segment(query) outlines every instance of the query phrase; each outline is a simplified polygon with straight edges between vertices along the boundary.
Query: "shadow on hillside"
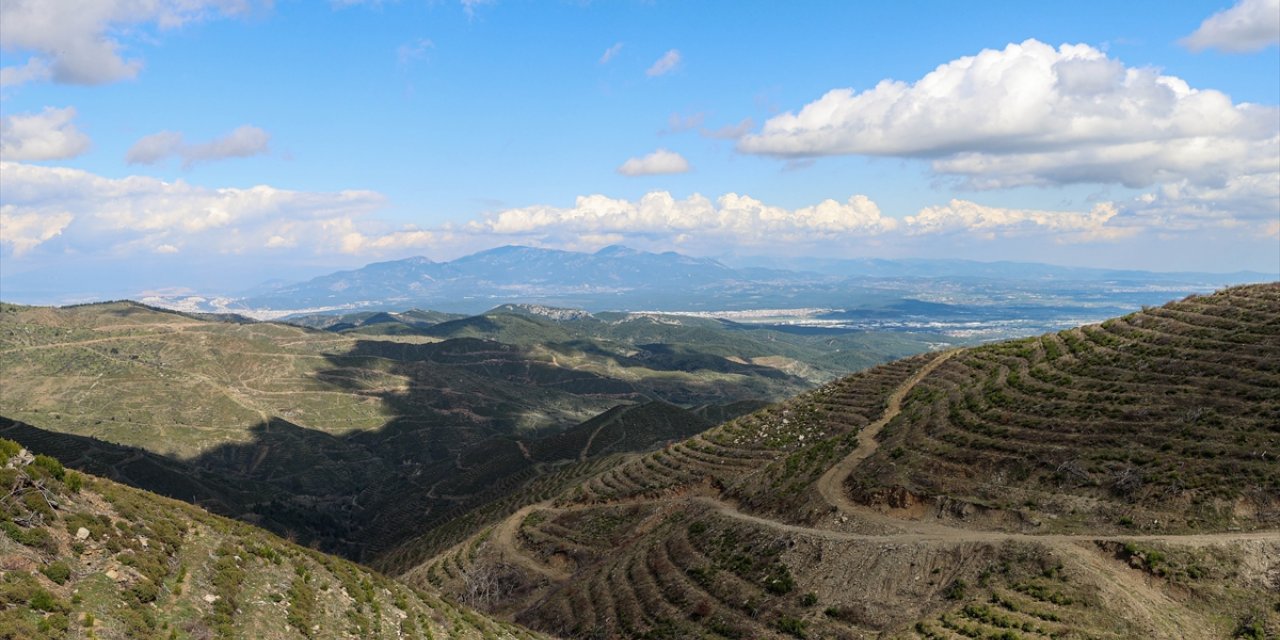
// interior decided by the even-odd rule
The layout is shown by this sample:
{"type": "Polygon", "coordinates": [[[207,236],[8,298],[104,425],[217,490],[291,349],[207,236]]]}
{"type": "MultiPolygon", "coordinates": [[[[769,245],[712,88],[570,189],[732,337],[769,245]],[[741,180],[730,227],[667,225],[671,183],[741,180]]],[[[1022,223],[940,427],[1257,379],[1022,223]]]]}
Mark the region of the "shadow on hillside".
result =
{"type": "MultiPolygon", "coordinates": [[[[186,461],[92,438],[55,432],[0,417],[0,436],[12,439],[37,452],[57,457],[70,467],[202,506],[213,512],[258,524],[302,543],[366,562],[425,528],[514,489],[559,461],[576,460],[596,426],[587,419],[618,405],[642,404],[657,400],[686,405],[724,404],[749,398],[750,388],[735,395],[713,381],[648,386],[564,367],[534,357],[526,348],[478,339],[462,338],[420,345],[373,340],[359,341],[349,353],[325,355],[331,365],[314,376],[331,389],[378,398],[389,418],[379,429],[336,435],[310,429],[276,418],[249,427],[247,442],[222,444],[186,461]],[[369,379],[386,379],[386,373],[408,381],[401,389],[371,389],[369,379]],[[534,422],[553,425],[545,444],[521,433],[534,422]]],[[[785,375],[772,370],[660,346],[642,350],[643,360],[609,354],[615,367],[747,373],[764,378],[785,375]]],[[[627,439],[628,448],[638,448],[705,429],[706,419],[667,404],[658,428],[651,436],[627,439]],[[687,414],[687,429],[680,428],[682,414],[687,414]]]]}

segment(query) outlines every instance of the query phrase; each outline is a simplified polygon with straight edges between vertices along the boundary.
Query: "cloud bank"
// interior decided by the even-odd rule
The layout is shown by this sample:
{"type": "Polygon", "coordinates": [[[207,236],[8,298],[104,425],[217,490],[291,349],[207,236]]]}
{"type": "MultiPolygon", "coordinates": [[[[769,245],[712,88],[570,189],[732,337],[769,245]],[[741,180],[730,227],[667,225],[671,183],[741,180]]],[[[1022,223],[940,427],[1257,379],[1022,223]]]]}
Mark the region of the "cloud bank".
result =
{"type": "Polygon", "coordinates": [[[183,181],[168,182],[148,177],[107,178],[77,169],[42,166],[0,161],[4,182],[5,231],[1,240],[21,254],[62,235],[71,250],[84,253],[150,251],[172,252],[191,243],[214,252],[234,252],[267,248],[269,239],[278,235],[276,243],[308,246],[318,251],[342,251],[348,234],[356,230],[355,221],[384,206],[384,197],[371,191],[346,191],[323,193],[291,191],[263,185],[246,188],[211,188],[196,186],[183,181]]]}
{"type": "Polygon", "coordinates": [[[427,228],[389,225],[378,217],[386,198],[372,191],[304,192],[263,185],[241,188],[213,188],[138,176],[111,179],[80,170],[5,161],[1,165],[4,204],[0,208],[0,243],[7,265],[70,264],[76,261],[152,254],[217,261],[231,255],[262,259],[365,261],[425,253],[437,257],[456,256],[507,243],[586,250],[620,242],[641,248],[714,255],[738,251],[763,254],[862,255],[881,250],[917,252],[968,250],[989,259],[1046,255],[1065,245],[1133,247],[1156,252],[1173,238],[1187,247],[1210,235],[1256,251],[1280,234],[1275,211],[1265,209],[1280,185],[1257,179],[1241,179],[1210,190],[1171,184],[1127,201],[1095,203],[1088,211],[1004,208],[961,198],[906,214],[888,215],[866,194],[796,207],[774,205],[746,194],[728,193],[712,198],[697,194],[681,198],[656,190],[633,200],[596,194],[581,196],[568,206],[537,205],[497,211],[466,222],[427,228]],[[1218,209],[1217,198],[1258,202],[1258,210],[1237,215],[1218,209]]]}

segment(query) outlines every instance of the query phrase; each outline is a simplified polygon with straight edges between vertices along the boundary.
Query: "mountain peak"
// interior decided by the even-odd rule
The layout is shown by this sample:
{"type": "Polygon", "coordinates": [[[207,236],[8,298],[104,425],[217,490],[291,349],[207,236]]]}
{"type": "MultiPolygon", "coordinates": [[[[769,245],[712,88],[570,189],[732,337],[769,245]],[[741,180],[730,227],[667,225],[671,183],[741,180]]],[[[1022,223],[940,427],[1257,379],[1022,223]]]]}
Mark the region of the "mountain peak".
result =
{"type": "Polygon", "coordinates": [[[593,254],[600,257],[627,257],[641,255],[645,253],[619,244],[615,244],[604,247],[593,254]]]}

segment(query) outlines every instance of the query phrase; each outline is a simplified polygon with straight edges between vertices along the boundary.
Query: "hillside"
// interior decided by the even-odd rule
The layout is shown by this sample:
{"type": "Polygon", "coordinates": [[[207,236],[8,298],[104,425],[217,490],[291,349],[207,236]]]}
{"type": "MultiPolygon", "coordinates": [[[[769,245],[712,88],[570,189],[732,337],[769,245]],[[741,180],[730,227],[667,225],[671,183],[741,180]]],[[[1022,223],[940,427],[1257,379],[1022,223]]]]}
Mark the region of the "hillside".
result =
{"type": "Polygon", "coordinates": [[[561,467],[578,462],[592,428],[579,426],[622,406],[668,407],[660,420],[627,419],[625,435],[606,431],[586,457],[642,450],[701,431],[714,423],[702,417],[728,418],[858,368],[919,351],[940,338],[931,334],[844,332],[816,337],[702,319],[616,313],[602,319],[577,311],[511,307],[468,319],[421,311],[348,317],[325,330],[223,317],[200,317],[123,302],[60,308],[4,306],[0,309],[0,434],[85,471],[193,503],[349,557],[369,562],[425,528],[442,526],[483,505],[505,504],[505,496],[540,478],[564,483],[579,477],[561,467]]]}
{"type": "Polygon", "coordinates": [[[498,595],[471,602],[496,615],[564,637],[1097,638],[1269,638],[1280,634],[1280,428],[1280,283],[1228,289],[1057,334],[911,358],[858,373],[646,455],[630,456],[549,497],[528,496],[522,509],[431,559],[390,568],[409,582],[460,594],[479,581],[502,585],[498,595]]]}
{"type": "Polygon", "coordinates": [[[410,588],[357,565],[291,543],[250,526],[209,514],[189,505],[65,469],[53,458],[32,455],[11,440],[0,440],[0,487],[3,491],[0,549],[0,604],[0,638],[31,640],[71,637],[114,638],[247,638],[270,639],[402,638],[532,638],[538,635],[449,603],[427,591],[410,588]]]}

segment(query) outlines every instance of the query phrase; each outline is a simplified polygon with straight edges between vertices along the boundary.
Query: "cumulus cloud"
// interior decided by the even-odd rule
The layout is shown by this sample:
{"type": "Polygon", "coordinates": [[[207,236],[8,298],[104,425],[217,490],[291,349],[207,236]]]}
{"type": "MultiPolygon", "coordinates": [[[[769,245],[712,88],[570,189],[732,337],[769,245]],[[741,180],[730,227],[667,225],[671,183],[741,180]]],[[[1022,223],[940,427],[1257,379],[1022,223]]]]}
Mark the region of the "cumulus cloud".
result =
{"type": "Polygon", "coordinates": [[[42,243],[60,234],[73,220],[71,213],[18,213],[16,207],[7,204],[0,206],[0,245],[7,244],[12,248],[15,256],[20,256],[42,243]]]}
{"type": "Polygon", "coordinates": [[[72,122],[77,112],[71,107],[59,109],[50,107],[37,114],[22,114],[0,117],[0,159],[19,161],[36,161],[72,158],[86,152],[90,146],[90,139],[76,128],[72,122]]]}
{"type": "Polygon", "coordinates": [[[1139,226],[1109,224],[1121,213],[1114,204],[1109,202],[1097,204],[1088,213],[1003,208],[986,206],[970,201],[954,199],[944,205],[925,207],[913,216],[907,216],[904,220],[909,233],[915,235],[954,232],[965,232],[988,238],[1013,236],[1049,232],[1057,242],[1081,242],[1114,240],[1131,236],[1141,231],[1139,226]]]}
{"type": "Polygon", "coordinates": [[[1146,225],[1167,230],[1193,230],[1210,226],[1233,226],[1243,224],[1265,224],[1280,218],[1280,176],[1260,174],[1235,176],[1220,184],[1205,186],[1183,181],[1162,185],[1157,189],[1140,195],[1124,205],[1125,211],[1139,217],[1146,225]]]}
{"type": "Polygon", "coordinates": [[[619,54],[623,48],[624,43],[618,42],[606,49],[599,59],[598,63],[602,65],[607,64],[619,54]]]}
{"type": "Polygon", "coordinates": [[[11,85],[29,81],[50,78],[56,82],[75,84],[101,84],[135,77],[142,65],[139,59],[126,59],[122,54],[121,34],[133,33],[140,27],[153,25],[163,31],[213,17],[235,15],[248,11],[250,0],[92,0],[84,2],[15,1],[0,2],[0,38],[5,50],[28,52],[35,54],[23,65],[0,69],[0,82],[11,85]]]}
{"type": "Polygon", "coordinates": [[[770,244],[784,241],[811,242],[823,239],[881,234],[898,227],[897,221],[882,215],[876,204],[865,196],[856,195],[843,202],[827,200],[812,206],[790,209],[766,204],[749,196],[730,193],[713,200],[697,194],[677,200],[669,192],[649,192],[635,202],[598,195],[578,197],[573,207],[538,206],[506,210],[467,225],[468,233],[517,237],[558,243],[563,246],[602,245],[640,238],[654,239],[669,245],[695,241],[736,244],[770,244]]]}
{"type": "Polygon", "coordinates": [[[672,49],[667,51],[664,55],[652,64],[646,71],[646,75],[650,77],[656,77],[664,75],[672,71],[678,66],[681,61],[681,54],[677,49],[672,49]]]}
{"type": "Polygon", "coordinates": [[[442,236],[436,232],[414,228],[410,228],[382,233],[367,233],[360,230],[352,218],[334,218],[320,223],[325,235],[335,240],[337,250],[342,253],[359,255],[366,254],[377,255],[392,251],[430,247],[441,241],[442,236]]]}
{"type": "Polygon", "coordinates": [[[204,143],[189,144],[179,132],[163,131],[140,138],[127,152],[126,161],[131,164],[155,164],[173,156],[181,158],[184,168],[189,168],[197,164],[231,158],[242,158],[265,154],[269,151],[270,134],[258,127],[243,125],[226,135],[204,143]]]}
{"type": "Polygon", "coordinates": [[[1207,18],[1194,33],[1179,42],[1193,51],[1200,51],[1211,48],[1233,53],[1246,53],[1255,52],[1280,43],[1280,0],[1239,0],[1236,4],[1207,18]]]}
{"type": "Polygon", "coordinates": [[[690,170],[690,165],[680,154],[662,148],[642,157],[631,158],[618,167],[617,172],[626,176],[635,176],[673,174],[684,173],[690,170]]]}
{"type": "MultiPolygon", "coordinates": [[[[356,221],[383,206],[385,200],[379,193],[353,190],[328,193],[300,192],[263,185],[246,188],[206,188],[182,181],[168,182],[149,177],[106,178],[78,169],[42,166],[0,161],[4,182],[5,242],[25,252],[60,235],[85,252],[101,251],[105,246],[165,252],[165,246],[181,247],[189,240],[199,238],[198,246],[213,250],[242,250],[246,245],[265,246],[277,235],[276,244],[294,242],[314,247],[318,251],[341,251],[344,244],[342,235],[361,228],[356,221]],[[9,224],[21,231],[11,236],[9,224]]],[[[375,223],[364,231],[370,239],[363,246],[377,248],[375,223]]]]}
{"type": "Polygon", "coordinates": [[[930,160],[934,172],[961,177],[969,188],[986,188],[1092,182],[1144,187],[1181,178],[1204,184],[1221,182],[1233,175],[1273,172],[1280,163],[1280,108],[1233,102],[1219,91],[1192,88],[1184,81],[1152,69],[1127,67],[1088,45],[1064,45],[1057,48],[1032,40],[945,63],[913,84],[888,79],[867,90],[836,89],[800,109],[768,119],[760,132],[742,137],[737,146],[740,152],[793,159],[844,154],[914,157],[930,160]]]}

